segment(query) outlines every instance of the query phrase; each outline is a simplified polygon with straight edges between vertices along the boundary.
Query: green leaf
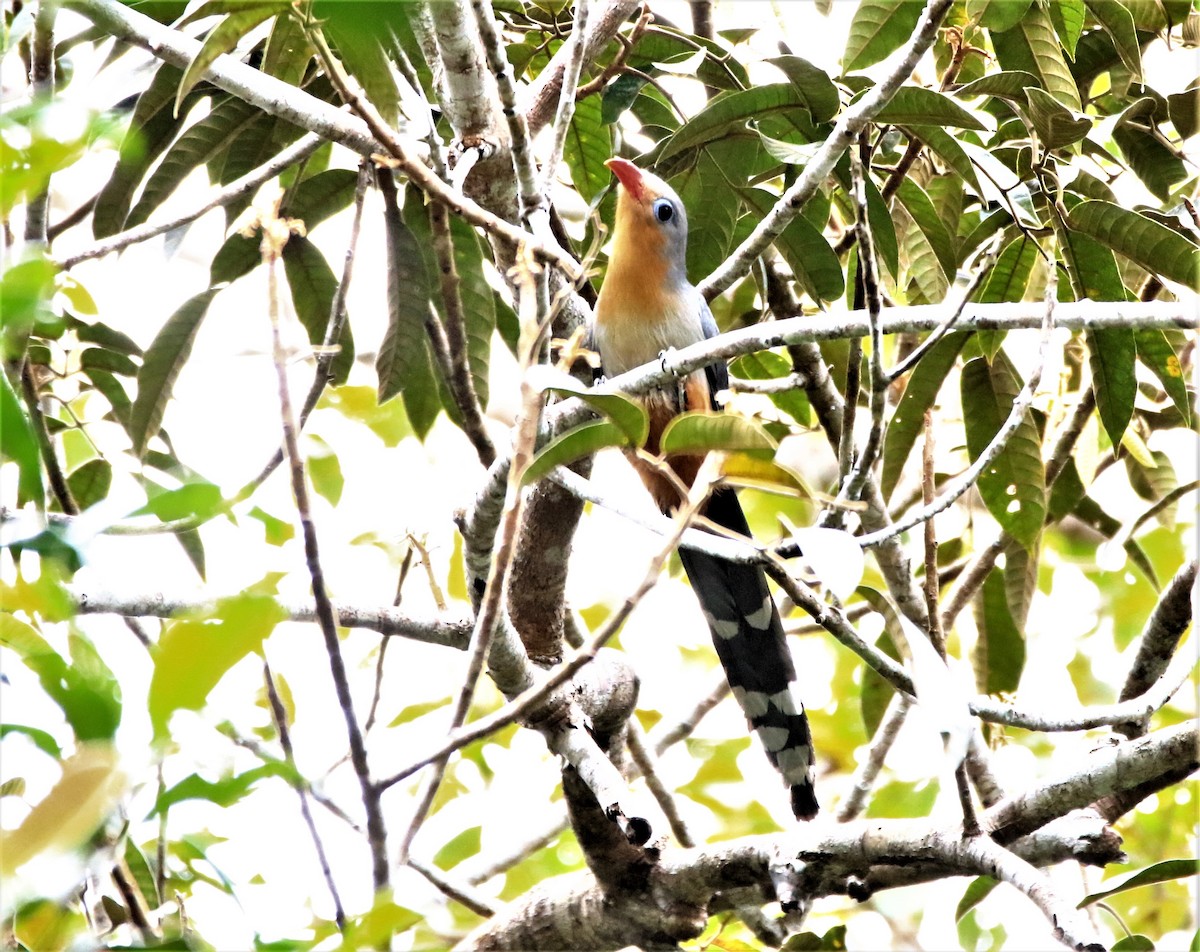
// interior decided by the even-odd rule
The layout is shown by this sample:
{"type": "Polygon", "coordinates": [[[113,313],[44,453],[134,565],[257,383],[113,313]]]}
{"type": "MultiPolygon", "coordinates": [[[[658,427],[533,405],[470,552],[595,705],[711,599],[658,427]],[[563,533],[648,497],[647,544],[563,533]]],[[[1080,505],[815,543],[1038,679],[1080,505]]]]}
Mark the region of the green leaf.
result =
{"type": "Polygon", "coordinates": [[[319,437],[311,437],[310,441],[314,448],[307,458],[307,467],[314,490],[336,508],[340,500],[344,486],[344,477],[338,456],[319,437]]]}
{"type": "Polygon", "coordinates": [[[263,641],[287,615],[272,596],[248,592],[219,601],[210,618],[189,618],[168,623],[154,651],[154,666],[149,687],[148,707],[156,741],[166,740],[171,714],[180,709],[201,710],[211,691],[231,667],[252,652],[260,652],[263,641]]]}
{"type": "Polygon", "coordinates": [[[542,478],[559,465],[567,465],[607,447],[628,445],[628,438],[622,428],[607,420],[594,420],[561,434],[550,441],[537,453],[522,475],[522,485],[529,485],[542,478]]]}
{"type": "Polygon", "coordinates": [[[83,350],[80,356],[80,363],[81,369],[88,369],[97,368],[112,373],[130,377],[136,377],[138,370],[138,365],[127,355],[97,347],[90,347],[83,350]]]}
{"type": "Polygon", "coordinates": [[[1137,391],[1135,368],[1136,348],[1134,332],[1131,328],[1109,328],[1086,332],[1089,359],[1099,416],[1114,446],[1120,446],[1122,436],[1131,418],[1137,391]]]}
{"type": "Polygon", "coordinates": [[[1153,372],[1187,424],[1191,424],[1191,405],[1185,379],[1179,357],[1167,336],[1161,329],[1138,329],[1134,332],[1137,355],[1143,364],[1153,372]]]}
{"type": "Polygon", "coordinates": [[[125,846],[123,853],[125,864],[131,875],[133,883],[141,895],[146,909],[152,911],[157,909],[161,904],[161,898],[159,894],[156,877],[145,856],[132,839],[126,837],[125,846]]]}
{"type": "Polygon", "coordinates": [[[1069,211],[1068,226],[1093,238],[1153,273],[1184,285],[1195,291],[1200,291],[1200,250],[1180,234],[1142,215],[1104,201],[1091,200],[1082,202],[1069,211]]]}
{"type": "Polygon", "coordinates": [[[403,219],[388,192],[384,192],[388,261],[388,324],[376,362],[379,403],[401,393],[409,419],[418,438],[424,438],[441,408],[441,404],[424,324],[430,315],[430,296],[433,280],[431,267],[409,223],[429,228],[423,203],[416,189],[410,189],[405,204],[405,214],[403,219]]]}
{"type": "MultiPolygon", "coordinates": [[[[1023,420],[992,464],[980,474],[977,487],[986,506],[998,523],[1026,548],[1031,547],[1039,534],[1046,515],[1045,481],[1039,434],[1035,423],[1027,413],[1023,420]]],[[[963,369],[961,391],[969,456],[973,461],[979,457],[1003,424],[1020,390],[1020,380],[1010,361],[1001,350],[990,364],[985,358],[972,359],[963,369]]]]}
{"type": "Polygon", "coordinates": [[[618,427],[624,436],[626,444],[639,447],[644,445],[649,431],[649,420],[647,412],[640,402],[620,393],[598,393],[588,389],[573,381],[569,383],[564,381],[558,385],[545,388],[549,392],[557,393],[571,397],[575,397],[605,416],[618,427]]]}
{"type": "Polygon", "coordinates": [[[478,853],[481,845],[481,826],[473,826],[462,830],[436,852],[433,858],[434,865],[443,870],[449,870],[462,861],[478,853]]]}
{"type": "Polygon", "coordinates": [[[1073,59],[1079,38],[1085,22],[1085,9],[1084,0],[1058,0],[1048,5],[1051,20],[1063,49],[1068,57],[1073,59]]]}
{"type": "Polygon", "coordinates": [[[175,804],[189,800],[200,800],[210,802],[221,807],[229,807],[245,797],[259,781],[274,777],[299,780],[294,770],[284,761],[272,761],[238,774],[225,776],[218,780],[211,781],[193,773],[160,794],[149,814],[150,818],[165,813],[175,804]]]}
{"type": "Polygon", "coordinates": [[[77,503],[81,511],[89,508],[107,497],[112,482],[112,466],[108,461],[100,458],[95,458],[86,462],[71,472],[67,478],[68,486],[71,496],[77,503]]]}
{"type": "Polygon", "coordinates": [[[387,726],[391,728],[397,727],[414,720],[426,714],[446,706],[450,703],[450,699],[447,697],[436,700],[408,705],[399,712],[387,726]]]}
{"type": "Polygon", "coordinates": [[[615,123],[625,111],[629,110],[647,80],[632,73],[619,74],[619,75],[604,87],[601,98],[601,122],[607,125],[615,123]]]}
{"type": "Polygon", "coordinates": [[[914,33],[923,5],[905,0],[862,0],[856,9],[852,20],[845,50],[842,59],[844,73],[865,68],[879,62],[901,47],[914,33]]]}
{"type": "Polygon", "coordinates": [[[977,19],[981,26],[994,33],[1003,32],[1012,28],[1027,14],[1031,0],[967,0],[966,8],[968,19],[977,19]]]}
{"type": "Polygon", "coordinates": [[[733,247],[740,211],[739,193],[731,184],[732,179],[749,179],[752,170],[744,164],[751,159],[751,150],[743,148],[732,139],[712,143],[698,152],[695,161],[681,174],[673,177],[671,182],[689,212],[689,239],[687,247],[687,273],[695,280],[714,269],[733,247]]]}
{"type": "Polygon", "coordinates": [[[473,226],[460,216],[450,215],[449,219],[457,273],[459,277],[459,290],[466,326],[468,363],[475,392],[482,407],[486,408],[489,395],[489,373],[492,339],[497,323],[497,292],[488,281],[485,272],[485,263],[491,260],[489,255],[485,255],[481,239],[473,226]]]}
{"type": "MultiPolygon", "coordinates": [[[[1013,240],[1003,249],[977,298],[979,303],[1019,302],[1023,299],[1034,267],[1039,257],[1038,246],[1034,240],[1022,234],[1013,240]]],[[[985,355],[990,359],[995,355],[1005,336],[1003,332],[983,331],[977,336],[985,355]]]]}
{"type": "Polygon", "coordinates": [[[1091,129],[1093,121],[1085,115],[1075,113],[1059,103],[1053,96],[1036,86],[1030,86],[1026,91],[1029,118],[1042,142],[1049,149],[1061,148],[1075,143],[1085,138],[1091,129]]]}
{"type": "MultiPolygon", "coordinates": [[[[864,182],[867,200],[868,218],[878,255],[893,277],[897,276],[899,268],[899,247],[891,212],[874,181],[870,176],[866,176],[864,182]]],[[[852,193],[849,158],[844,156],[835,167],[834,173],[846,196],[852,193]]]]}
{"type": "Polygon", "coordinates": [[[130,434],[135,455],[143,456],[151,439],[158,433],[175,381],[188,358],[197,332],[217,291],[211,289],[194,296],[179,307],[163,326],[146,352],[138,376],[138,390],[130,411],[130,434]]]}
{"type": "Polygon", "coordinates": [[[1023,634],[1012,614],[1008,602],[1003,569],[993,569],[987,576],[974,601],[974,612],[978,635],[972,657],[977,689],[984,694],[1010,694],[1016,691],[1025,662],[1026,648],[1023,634]]]}
{"type": "Polygon", "coordinates": [[[390,37],[409,31],[407,3],[378,4],[369,0],[317,0],[312,6],[312,14],[332,41],[345,68],[361,85],[370,101],[394,129],[399,115],[399,105],[402,99],[389,53],[390,37]]]}
{"type": "Polygon", "coordinates": [[[12,650],[37,677],[47,696],[59,706],[77,741],[109,740],[113,737],[121,721],[122,707],[120,685],[92,646],[81,634],[73,632],[69,637],[71,659],[70,664],[60,655],[29,625],[6,613],[0,613],[0,644],[12,650]]]}
{"type": "Polygon", "coordinates": [[[1131,78],[1136,82],[1142,82],[1141,50],[1133,17],[1124,4],[1110,0],[1087,0],[1087,8],[1112,39],[1113,45],[1122,62],[1131,73],[1131,78]]]}
{"type": "Polygon", "coordinates": [[[585,202],[591,203],[597,194],[609,184],[611,175],[604,163],[613,153],[609,130],[603,119],[601,101],[593,96],[581,100],[577,103],[569,126],[563,153],[563,157],[569,168],[576,188],[585,202]]]}
{"type": "Polygon", "coordinates": [[[263,72],[291,85],[300,86],[313,55],[313,51],[298,17],[280,15],[272,26],[263,55],[261,68],[263,72]]]}
{"type": "Polygon", "coordinates": [[[1083,908],[1110,896],[1148,885],[1191,877],[1200,875],[1200,859],[1175,859],[1156,863],[1133,874],[1118,884],[1099,892],[1090,894],[1078,903],[1077,908],[1083,908]]]}
{"type": "Polygon", "coordinates": [[[1154,952],[1156,947],[1153,941],[1147,936],[1140,934],[1131,934],[1125,936],[1113,943],[1109,952],[1154,952]]]}
{"type": "Polygon", "coordinates": [[[134,512],[134,516],[152,514],[164,522],[190,518],[208,519],[222,510],[224,504],[219,486],[203,481],[198,481],[170,490],[161,490],[150,483],[146,484],[150,498],[144,506],[134,512]]]}
{"type": "Polygon", "coordinates": [[[939,785],[935,778],[913,781],[894,780],[880,786],[873,794],[863,815],[867,819],[880,818],[903,819],[929,816],[937,797],[939,785]]]}
{"type": "Polygon", "coordinates": [[[36,253],[6,269],[0,279],[0,299],[3,303],[3,310],[0,314],[0,355],[5,362],[18,363],[24,358],[30,334],[38,333],[48,337],[50,329],[63,324],[51,308],[57,267],[41,254],[36,253]]]}
{"type": "Polygon", "coordinates": [[[290,523],[269,514],[260,507],[255,506],[247,515],[261,522],[264,526],[266,542],[271,545],[280,546],[291,540],[295,535],[295,527],[290,523]]]}
{"type": "MultiPolygon", "coordinates": [[[[63,751],[53,736],[44,730],[24,725],[3,722],[0,726],[0,739],[10,734],[17,734],[28,737],[34,745],[48,755],[57,759],[61,759],[63,751]]],[[[3,616],[0,616],[0,633],[3,629],[3,616]]]]}
{"type": "Polygon", "coordinates": [[[30,420],[27,416],[5,373],[0,372],[0,459],[15,462],[18,468],[18,499],[33,501],[39,509],[44,509],[44,496],[39,449],[30,420]]]}
{"type": "Polygon", "coordinates": [[[710,451],[743,452],[766,461],[773,457],[777,444],[760,424],[735,414],[716,414],[704,411],[694,411],[679,415],[669,422],[660,439],[660,451],[665,456],[680,454],[703,454],[710,451]]]}
{"type": "Polygon", "coordinates": [[[807,97],[791,82],[762,85],[719,97],[681,127],[665,142],[658,156],[658,163],[688,150],[692,150],[725,137],[732,127],[752,119],[759,120],[769,116],[808,107],[807,97]]]}
{"type": "Polygon", "coordinates": [[[936,258],[936,264],[940,267],[942,276],[947,283],[954,278],[957,262],[953,239],[947,230],[939,212],[932,202],[925,190],[910,178],[905,177],[895,195],[926,239],[936,258]]]}
{"type": "Polygon", "coordinates": [[[799,93],[805,98],[806,106],[814,122],[821,123],[831,120],[837,113],[840,107],[840,98],[837,86],[826,72],[804,58],[789,54],[765,59],[785,74],[799,93]]]}
{"type": "MultiPolygon", "coordinates": [[[[292,236],[284,246],[282,254],[284,269],[296,314],[307,333],[310,343],[315,346],[323,345],[330,320],[333,300],[339,283],[324,255],[311,240],[304,236],[292,236]]],[[[330,364],[333,385],[344,384],[354,364],[354,342],[350,331],[349,316],[345,315],[337,345],[340,349],[330,364]]]]}
{"type": "Polygon", "coordinates": [[[1180,137],[1186,140],[1200,130],[1200,79],[1192,81],[1184,91],[1167,95],[1168,110],[1171,121],[1180,137]]]}
{"type": "Polygon", "coordinates": [[[175,92],[182,77],[182,69],[164,62],[158,68],[150,82],[139,96],[131,117],[129,129],[121,145],[117,165],[99,193],[93,217],[93,233],[96,238],[108,237],[123,229],[135,193],[145,174],[173,140],[186,119],[186,113],[192,106],[212,95],[212,86],[195,87],[186,98],[186,109],[175,110],[175,92]]]}
{"type": "Polygon", "coordinates": [[[1048,13],[1041,5],[1034,3],[1025,15],[1010,31],[990,34],[1001,67],[1005,70],[1022,70],[1033,74],[1041,87],[1066,108],[1079,113],[1082,107],[1078,88],[1064,58],[1061,46],[1048,13]]]}
{"type": "Polygon", "coordinates": [[[221,157],[244,130],[261,118],[260,108],[233,96],[226,96],[214,102],[209,114],[185,130],[166,153],[145,184],[138,202],[129,213],[124,223],[124,229],[143,223],[182,183],[196,169],[216,158],[221,157]]]}
{"type": "Polygon", "coordinates": [[[1184,161],[1173,147],[1168,144],[1157,130],[1159,108],[1158,101],[1152,97],[1143,97],[1135,102],[1121,115],[1113,129],[1112,135],[1129,165],[1148,190],[1163,202],[1168,201],[1173,187],[1187,178],[1188,174],[1184,161]]]}
{"type": "MultiPolygon", "coordinates": [[[[791,362],[780,354],[770,351],[763,351],[740,356],[729,368],[734,375],[750,380],[775,380],[788,377],[794,371],[791,362]]],[[[799,426],[809,426],[812,422],[812,410],[805,392],[799,388],[779,392],[774,392],[769,395],[773,404],[793,419],[799,426]]]]}
{"type": "Polygon", "coordinates": [[[1039,84],[1038,78],[1031,73],[1021,70],[1002,70],[981,77],[958,88],[953,94],[958,97],[992,96],[1010,100],[1019,104],[1026,102],[1026,89],[1039,84]]]}
{"type": "Polygon", "coordinates": [[[936,343],[918,362],[911,374],[899,403],[885,433],[881,474],[881,489],[886,499],[892,494],[918,436],[922,430],[925,411],[933,406],[942,385],[968,338],[967,334],[949,334],[936,343]]]}
{"type": "MultiPolygon", "coordinates": [[[[845,290],[844,274],[838,258],[821,231],[802,215],[794,217],[784,230],[775,240],[775,246],[811,298],[818,303],[834,301],[840,298],[845,290]]],[[[777,197],[762,189],[742,189],[740,195],[752,212],[760,218],[764,217],[775,204],[777,197]]]]}
{"type": "Polygon", "coordinates": [[[142,350],[131,337],[101,322],[88,323],[73,317],[67,319],[67,325],[76,335],[81,342],[97,344],[105,350],[129,356],[142,356],[142,350]]]}
{"type": "Polygon", "coordinates": [[[969,912],[974,909],[1000,882],[988,876],[980,876],[973,880],[964,892],[956,908],[955,921],[959,921],[969,912]]]}
{"type": "Polygon", "coordinates": [[[244,36],[266,20],[288,9],[289,3],[277,1],[273,2],[239,5],[211,30],[205,38],[200,49],[189,64],[180,82],[175,99],[174,114],[179,115],[181,105],[187,95],[219,56],[232,50],[244,36]]]}
{"type": "Polygon", "coordinates": [[[934,153],[975,193],[979,195],[981,188],[975,170],[970,158],[955,137],[939,126],[931,125],[901,126],[906,135],[921,142],[934,153]]]}
{"type": "Polygon", "coordinates": [[[877,115],[876,121],[880,123],[886,122],[904,126],[919,126],[923,125],[946,126],[982,131],[987,128],[979,119],[948,96],[933,90],[917,86],[902,86],[877,115]]]}

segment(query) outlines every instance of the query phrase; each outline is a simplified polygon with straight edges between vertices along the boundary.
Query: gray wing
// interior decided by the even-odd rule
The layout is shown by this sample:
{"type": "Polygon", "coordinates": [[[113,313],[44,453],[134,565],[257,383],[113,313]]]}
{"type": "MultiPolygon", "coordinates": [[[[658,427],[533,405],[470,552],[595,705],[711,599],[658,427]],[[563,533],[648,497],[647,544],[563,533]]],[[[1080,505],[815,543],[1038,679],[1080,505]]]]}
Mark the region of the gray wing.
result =
{"type": "MultiPolygon", "coordinates": [[[[719,360],[706,366],[705,371],[712,401],[712,409],[719,409],[716,402],[715,397],[718,391],[728,389],[729,383],[729,377],[728,368],[724,360],[719,360]]],[[[718,335],[719,330],[708,306],[706,301],[697,293],[699,301],[701,326],[706,340],[718,335]]]]}

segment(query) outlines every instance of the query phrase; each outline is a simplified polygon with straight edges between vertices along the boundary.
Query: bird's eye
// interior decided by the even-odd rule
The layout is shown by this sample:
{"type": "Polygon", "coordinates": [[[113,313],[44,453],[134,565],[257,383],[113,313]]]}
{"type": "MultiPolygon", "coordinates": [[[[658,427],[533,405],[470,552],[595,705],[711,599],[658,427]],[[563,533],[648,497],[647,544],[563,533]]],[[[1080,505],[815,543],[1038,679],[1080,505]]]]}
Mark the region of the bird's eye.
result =
{"type": "Polygon", "coordinates": [[[667,223],[673,220],[675,216],[675,210],[669,199],[657,199],[653,204],[652,208],[655,218],[661,223],[667,223]]]}

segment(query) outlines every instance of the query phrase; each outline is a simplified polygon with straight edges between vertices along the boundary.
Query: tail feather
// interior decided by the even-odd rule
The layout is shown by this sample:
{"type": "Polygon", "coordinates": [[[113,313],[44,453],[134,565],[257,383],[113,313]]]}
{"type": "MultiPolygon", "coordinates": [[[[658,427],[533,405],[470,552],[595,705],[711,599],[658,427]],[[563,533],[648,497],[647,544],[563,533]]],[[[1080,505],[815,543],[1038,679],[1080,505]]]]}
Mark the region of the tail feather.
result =
{"type": "MultiPolygon", "coordinates": [[[[794,692],[795,673],[779,615],[771,595],[762,569],[757,566],[731,562],[692,550],[680,549],[680,556],[712,633],[714,644],[733,693],[772,762],[790,788],[792,810],[797,819],[811,819],[819,811],[813,783],[814,750],[804,706],[794,692]]],[[[705,511],[710,520],[739,533],[750,534],[735,492],[725,488],[714,494],[705,511]]]]}

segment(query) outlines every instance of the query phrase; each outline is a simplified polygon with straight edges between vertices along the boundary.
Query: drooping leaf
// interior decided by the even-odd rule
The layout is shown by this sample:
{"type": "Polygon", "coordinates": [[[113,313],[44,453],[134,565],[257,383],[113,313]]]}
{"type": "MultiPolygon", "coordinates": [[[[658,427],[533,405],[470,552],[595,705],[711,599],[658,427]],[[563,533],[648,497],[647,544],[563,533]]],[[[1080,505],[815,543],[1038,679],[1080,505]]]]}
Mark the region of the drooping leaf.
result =
{"type": "Polygon", "coordinates": [[[1122,62],[1130,72],[1134,82],[1141,82],[1141,51],[1133,18],[1124,4],[1105,0],[1087,0],[1087,8],[1109,35],[1122,62]]]}
{"type": "Polygon", "coordinates": [[[187,128],[169,148],[160,163],[151,174],[136,204],[125,219],[124,227],[128,228],[147,221],[153,212],[178,188],[191,172],[222,154],[241,133],[261,117],[260,108],[234,96],[226,96],[214,102],[212,109],[207,116],[187,128]]]}
{"type": "MultiPolygon", "coordinates": [[[[1045,483],[1039,433],[1033,420],[1027,413],[998,456],[980,475],[977,486],[985,504],[997,522],[1026,548],[1031,547],[1040,532],[1046,514],[1045,483]]],[[[1001,350],[990,363],[984,358],[976,358],[967,362],[962,375],[962,403],[964,411],[968,452],[973,461],[980,456],[1004,423],[1020,390],[1020,381],[1015,369],[1001,350]]]]}
{"type": "Polygon", "coordinates": [[[230,52],[245,35],[270,18],[286,11],[288,7],[286,0],[269,0],[265,2],[246,3],[230,11],[208,34],[203,41],[200,49],[192,59],[182,77],[175,98],[174,112],[177,116],[186,96],[220,55],[230,52]]]}
{"type": "Polygon", "coordinates": [[[1016,691],[1024,665],[1026,656],[1024,635],[1011,613],[1006,593],[1003,570],[992,569],[974,600],[974,611],[978,636],[972,657],[977,689],[983,694],[1010,694],[1016,691]]]}
{"type": "Polygon", "coordinates": [[[158,433],[175,381],[188,358],[197,332],[217,291],[211,289],[194,296],[179,307],[164,324],[145,353],[138,375],[138,390],[130,411],[130,432],[134,453],[140,457],[144,454],[151,439],[158,433]]]}
{"type": "Polygon", "coordinates": [[[621,427],[606,419],[589,421],[552,439],[536,455],[522,475],[522,485],[529,485],[544,477],[558,465],[567,465],[608,447],[628,445],[628,437],[621,427]]]}
{"type": "Polygon", "coordinates": [[[380,111],[386,122],[394,126],[397,120],[401,95],[396,80],[396,72],[390,60],[388,45],[390,35],[399,35],[409,30],[407,4],[399,3],[378,4],[365,0],[317,0],[312,5],[311,14],[331,41],[345,69],[362,87],[373,106],[380,111]]]}
{"type": "MultiPolygon", "coordinates": [[[[397,394],[403,394],[404,404],[413,427],[419,437],[424,438],[441,408],[425,327],[429,314],[432,276],[421,248],[408,223],[392,203],[385,208],[388,258],[388,326],[375,364],[379,378],[378,397],[381,404],[397,394]]],[[[424,218],[424,208],[418,196],[411,195],[404,205],[410,221],[424,218]]],[[[389,194],[384,190],[385,204],[389,194]]]]}
{"type": "MultiPolygon", "coordinates": [[[[813,300],[819,303],[834,301],[841,297],[845,289],[842,267],[835,253],[820,230],[805,217],[796,215],[775,241],[775,246],[789,267],[813,300]]],[[[745,189],[740,194],[752,212],[761,219],[768,213],[776,200],[775,196],[761,189],[745,189]]]]}
{"type": "Polygon", "coordinates": [[[846,47],[842,59],[844,73],[863,69],[884,59],[906,42],[913,34],[920,16],[922,5],[901,0],[862,0],[856,9],[851,23],[846,47]]]}
{"type": "Polygon", "coordinates": [[[1179,357],[1167,336],[1161,329],[1137,329],[1134,333],[1138,359],[1153,372],[1187,424],[1191,422],[1191,406],[1188,391],[1179,357]]]}
{"type": "Polygon", "coordinates": [[[602,102],[594,96],[579,101],[576,105],[568,130],[563,157],[571,172],[572,180],[584,201],[590,203],[603,188],[608,185],[611,178],[610,172],[602,163],[612,155],[612,147],[609,129],[602,119],[602,102]]]}
{"type": "Polygon", "coordinates": [[[1099,416],[1114,446],[1118,446],[1132,415],[1137,389],[1135,369],[1136,349],[1134,331],[1130,328],[1105,328],[1086,332],[1089,359],[1099,416]]]}
{"type": "MultiPolygon", "coordinates": [[[[1038,246],[1032,238],[1022,235],[1008,243],[998,257],[986,282],[976,298],[980,304],[1022,301],[1033,270],[1039,256],[1038,246]]],[[[985,354],[989,359],[994,356],[1004,338],[1003,331],[980,331],[978,338],[985,354]]]]}
{"type": "Polygon", "coordinates": [[[968,338],[965,334],[949,334],[939,341],[920,359],[910,375],[902,397],[885,433],[881,474],[881,488],[886,499],[892,494],[923,425],[924,412],[933,406],[942,385],[968,338]]]}
{"type": "Polygon", "coordinates": [[[0,372],[0,459],[15,462],[18,468],[18,496],[21,501],[33,501],[39,509],[45,508],[40,456],[32,425],[10,383],[6,374],[0,372]]]}
{"type": "Polygon", "coordinates": [[[612,421],[622,432],[629,446],[643,446],[647,438],[649,427],[649,419],[646,410],[639,402],[621,393],[596,393],[579,385],[573,380],[569,383],[565,379],[557,385],[545,388],[550,392],[560,393],[566,396],[576,397],[612,421]]]}
{"type": "Polygon", "coordinates": [[[93,233],[96,238],[108,237],[123,229],[133,197],[145,174],[173,140],[185,120],[187,110],[213,93],[212,87],[200,86],[193,88],[176,115],[175,92],[182,77],[182,70],[168,63],[161,63],[153,78],[140,95],[133,111],[128,132],[121,146],[118,161],[111,175],[99,193],[93,217],[93,233]]]}
{"type": "Polygon", "coordinates": [[[980,185],[973,165],[969,157],[956,138],[940,126],[926,124],[920,125],[902,126],[904,133],[921,142],[934,153],[976,194],[980,193],[980,185]]]}
{"type": "Polygon", "coordinates": [[[475,391],[482,407],[486,408],[489,395],[489,376],[492,336],[497,327],[498,293],[488,281],[485,272],[485,262],[490,260],[474,227],[459,216],[451,215],[450,222],[456,267],[459,278],[459,290],[466,325],[468,362],[475,391]]]}
{"type": "MultiPolygon", "coordinates": [[[[296,314],[307,333],[311,345],[322,345],[329,325],[333,300],[337,290],[338,281],[323,254],[307,236],[292,236],[284,246],[282,254],[284,269],[296,314]]],[[[345,315],[337,345],[339,349],[330,366],[333,384],[340,385],[346,381],[354,362],[354,346],[348,315],[345,315]]]]}
{"type": "Polygon", "coordinates": [[[940,268],[942,277],[946,284],[953,279],[956,269],[956,254],[951,236],[946,229],[940,215],[925,190],[910,178],[905,178],[895,194],[925,238],[935,257],[935,264],[940,268]]]}
{"type": "Polygon", "coordinates": [[[1056,2],[1048,5],[1049,14],[1060,43],[1068,58],[1074,59],[1077,44],[1083,28],[1086,16],[1084,0],[1056,0],[1056,2]]]}
{"type": "Polygon", "coordinates": [[[1130,167],[1150,191],[1164,203],[1168,200],[1173,187],[1187,178],[1188,171],[1184,161],[1175,149],[1169,145],[1158,128],[1159,121],[1166,118],[1166,111],[1158,97],[1147,96],[1137,100],[1123,112],[1113,128],[1112,136],[1130,167]]]}
{"type": "Polygon", "coordinates": [[[956,921],[960,920],[984,899],[1000,882],[988,876],[980,876],[972,881],[964,892],[956,908],[955,917],[956,921]]]}

